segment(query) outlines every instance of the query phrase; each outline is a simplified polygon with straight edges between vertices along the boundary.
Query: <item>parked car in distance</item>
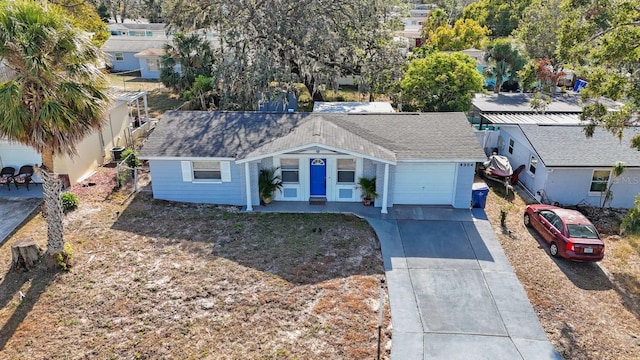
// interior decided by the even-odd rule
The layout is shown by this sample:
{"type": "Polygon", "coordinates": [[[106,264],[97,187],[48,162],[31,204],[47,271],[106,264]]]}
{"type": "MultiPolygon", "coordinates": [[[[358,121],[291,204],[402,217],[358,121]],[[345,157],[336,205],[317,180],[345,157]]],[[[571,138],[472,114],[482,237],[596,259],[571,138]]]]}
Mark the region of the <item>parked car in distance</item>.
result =
{"type": "Polygon", "coordinates": [[[537,204],[525,207],[524,220],[525,226],[534,228],[549,245],[550,254],[555,257],[562,257],[571,260],[590,262],[595,262],[603,259],[605,251],[605,245],[594,226],[584,215],[577,211],[549,205],[537,204]]]}

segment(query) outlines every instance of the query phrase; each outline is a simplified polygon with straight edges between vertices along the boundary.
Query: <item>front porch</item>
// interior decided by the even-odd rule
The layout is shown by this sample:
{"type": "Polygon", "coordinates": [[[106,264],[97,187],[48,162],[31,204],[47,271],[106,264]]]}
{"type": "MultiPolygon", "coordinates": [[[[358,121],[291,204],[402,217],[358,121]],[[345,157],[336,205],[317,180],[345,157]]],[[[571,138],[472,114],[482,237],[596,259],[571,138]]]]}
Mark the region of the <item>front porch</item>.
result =
{"type": "Polygon", "coordinates": [[[7,186],[0,186],[0,199],[11,200],[18,200],[35,198],[42,199],[43,197],[42,184],[38,183],[30,183],[28,191],[24,186],[20,186],[17,190],[14,185],[15,184],[10,184],[10,189],[7,188],[7,186]]]}

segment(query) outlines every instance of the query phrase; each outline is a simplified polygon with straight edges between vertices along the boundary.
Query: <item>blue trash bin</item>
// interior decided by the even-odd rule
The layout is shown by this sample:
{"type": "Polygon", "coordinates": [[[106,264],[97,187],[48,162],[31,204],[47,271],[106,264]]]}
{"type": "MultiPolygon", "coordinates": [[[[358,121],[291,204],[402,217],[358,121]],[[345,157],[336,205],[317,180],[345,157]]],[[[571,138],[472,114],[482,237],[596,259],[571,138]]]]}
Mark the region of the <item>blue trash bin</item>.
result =
{"type": "Polygon", "coordinates": [[[487,197],[489,192],[489,188],[485,183],[482,182],[478,183],[474,183],[472,186],[472,208],[485,208],[486,202],[487,197]]]}

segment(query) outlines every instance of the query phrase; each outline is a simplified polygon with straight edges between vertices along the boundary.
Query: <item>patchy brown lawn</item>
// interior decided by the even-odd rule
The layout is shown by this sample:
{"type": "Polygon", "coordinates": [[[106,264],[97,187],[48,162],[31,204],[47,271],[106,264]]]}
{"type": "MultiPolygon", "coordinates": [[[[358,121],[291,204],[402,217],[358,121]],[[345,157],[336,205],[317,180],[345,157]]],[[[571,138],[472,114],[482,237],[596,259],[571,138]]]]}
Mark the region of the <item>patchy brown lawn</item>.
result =
{"type": "MultiPolygon", "coordinates": [[[[107,359],[162,358],[196,359],[371,359],[376,357],[380,280],[384,275],[379,244],[375,234],[365,221],[352,216],[307,214],[242,214],[237,208],[155,201],[147,192],[129,198],[126,191],[111,193],[114,184],[113,169],[103,169],[89,180],[97,185],[89,187],[77,186],[72,190],[80,196],[80,208],[66,216],[67,239],[74,249],[75,265],[70,273],[52,273],[41,269],[24,273],[9,270],[11,244],[24,237],[32,237],[46,245],[45,220],[38,214],[0,247],[0,348],[4,358],[28,359],[95,358],[107,359]]],[[[385,298],[382,347],[384,358],[388,358],[391,328],[388,302],[385,298]]]]}
{"type": "MultiPolygon", "coordinates": [[[[605,359],[634,360],[640,358],[640,242],[638,238],[626,237],[621,239],[608,233],[603,233],[607,248],[605,258],[600,264],[580,263],[554,259],[548,253],[548,247],[537,233],[524,227],[522,220],[525,204],[519,196],[513,198],[514,209],[508,214],[506,229],[500,226],[500,208],[509,202],[494,191],[499,189],[493,188],[487,201],[486,212],[503,248],[525,289],[550,340],[565,359],[605,359]]],[[[596,223],[600,231],[604,228],[596,223]]]]}

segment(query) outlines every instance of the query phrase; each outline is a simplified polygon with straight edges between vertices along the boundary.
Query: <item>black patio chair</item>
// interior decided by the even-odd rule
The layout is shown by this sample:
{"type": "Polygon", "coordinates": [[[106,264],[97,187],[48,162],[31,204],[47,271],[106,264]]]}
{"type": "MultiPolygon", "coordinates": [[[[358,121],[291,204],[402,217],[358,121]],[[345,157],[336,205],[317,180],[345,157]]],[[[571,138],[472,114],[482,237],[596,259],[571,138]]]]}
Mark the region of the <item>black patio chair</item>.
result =
{"type": "Polygon", "coordinates": [[[15,168],[11,167],[3,167],[0,171],[0,185],[5,184],[6,184],[9,190],[10,190],[10,185],[13,180],[13,176],[15,175],[15,168]]]}
{"type": "Polygon", "coordinates": [[[18,172],[13,178],[13,182],[17,190],[19,185],[24,186],[29,190],[29,183],[33,183],[32,177],[34,172],[33,166],[29,165],[25,165],[20,168],[18,172]]]}

